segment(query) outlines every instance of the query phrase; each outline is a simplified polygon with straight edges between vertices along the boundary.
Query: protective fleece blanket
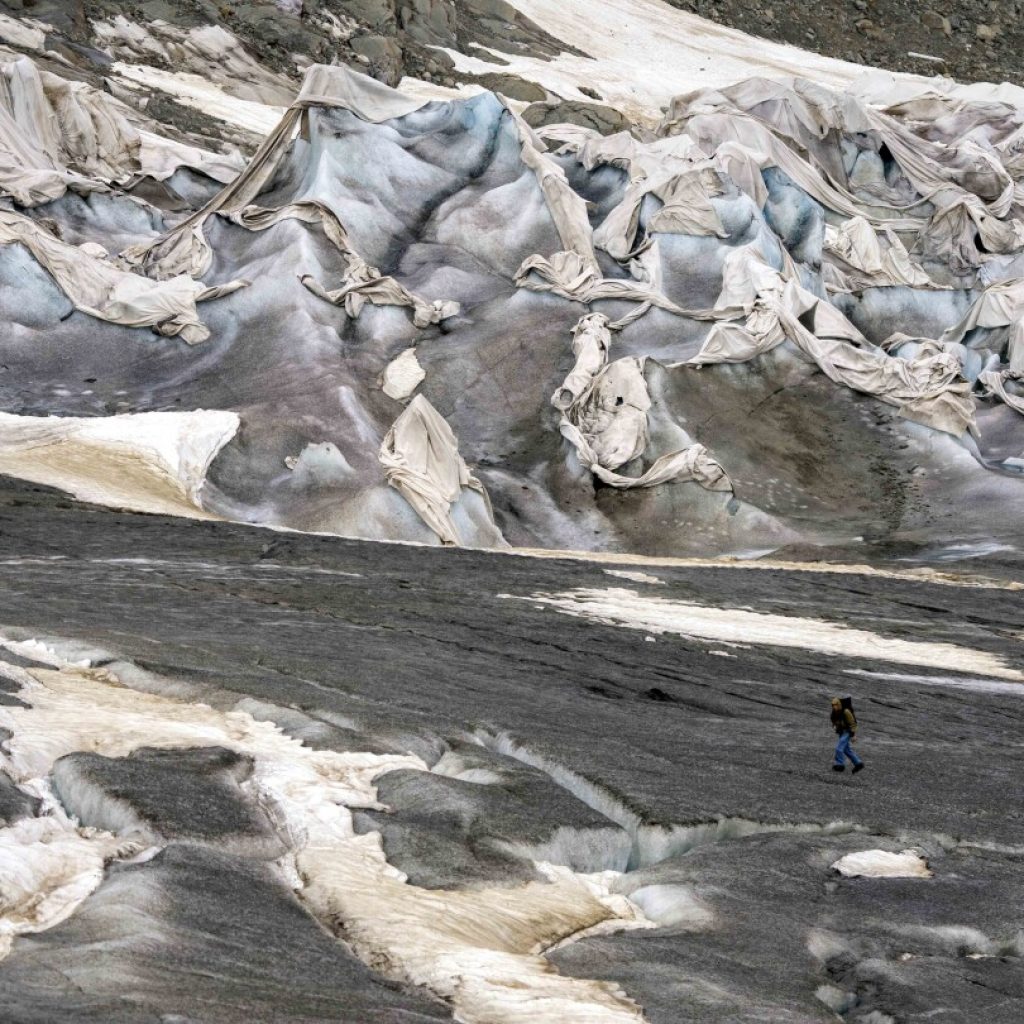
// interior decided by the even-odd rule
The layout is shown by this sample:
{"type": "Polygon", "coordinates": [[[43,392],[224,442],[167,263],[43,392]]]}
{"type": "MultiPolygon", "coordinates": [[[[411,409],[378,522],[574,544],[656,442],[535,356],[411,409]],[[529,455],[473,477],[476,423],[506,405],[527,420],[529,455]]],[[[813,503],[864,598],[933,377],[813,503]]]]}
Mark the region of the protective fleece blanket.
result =
{"type": "MultiPolygon", "coordinates": [[[[202,486],[183,485],[189,505],[205,514],[303,530],[444,544],[573,547],[669,554],[744,552],[793,544],[1018,544],[1024,421],[1019,390],[1024,235],[1019,150],[1024,110],[936,95],[867,98],[795,79],[748,82],[677,98],[658,128],[604,137],[577,125],[551,125],[535,133],[502,98],[488,93],[447,103],[414,99],[341,67],[312,66],[294,102],[238,175],[226,174],[223,160],[180,145],[151,160],[152,144],[107,95],[52,81],[25,57],[2,69],[0,165],[0,312],[5,318],[3,400],[11,414],[90,418],[203,410],[234,414],[239,426],[203,463],[202,486]]],[[[119,462],[82,455],[69,488],[119,462]]],[[[128,480],[88,491],[132,508],[128,480]]]]}

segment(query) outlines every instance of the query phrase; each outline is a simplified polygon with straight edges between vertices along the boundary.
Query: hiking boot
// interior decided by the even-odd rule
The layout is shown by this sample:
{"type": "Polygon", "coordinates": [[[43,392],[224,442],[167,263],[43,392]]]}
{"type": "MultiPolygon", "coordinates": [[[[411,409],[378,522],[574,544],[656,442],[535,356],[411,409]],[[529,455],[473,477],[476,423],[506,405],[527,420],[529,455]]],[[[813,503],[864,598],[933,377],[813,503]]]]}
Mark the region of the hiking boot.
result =
{"type": "Polygon", "coordinates": [[[851,773],[855,774],[862,770],[865,766],[863,762],[854,766],[851,773]]]}
{"type": "Polygon", "coordinates": [[[833,764],[831,769],[835,772],[844,772],[844,765],[837,765],[833,764]]]}

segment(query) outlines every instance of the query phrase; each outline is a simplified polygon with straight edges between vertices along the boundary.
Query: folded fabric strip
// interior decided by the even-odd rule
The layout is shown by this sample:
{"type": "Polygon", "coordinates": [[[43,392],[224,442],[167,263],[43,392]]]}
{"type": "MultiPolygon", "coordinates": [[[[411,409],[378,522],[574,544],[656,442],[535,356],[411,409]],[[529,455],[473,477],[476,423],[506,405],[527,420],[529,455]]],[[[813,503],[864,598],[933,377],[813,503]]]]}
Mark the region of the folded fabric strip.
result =
{"type": "Polygon", "coordinates": [[[237,280],[213,288],[182,275],[159,282],[127,271],[81,247],[68,244],[52,236],[36,222],[20,214],[0,209],[0,245],[21,243],[52,277],[76,309],[102,320],[133,327],[151,326],[164,336],[178,336],[191,345],[208,339],[210,332],[198,316],[196,303],[222,297],[246,286],[248,282],[237,280]]]}

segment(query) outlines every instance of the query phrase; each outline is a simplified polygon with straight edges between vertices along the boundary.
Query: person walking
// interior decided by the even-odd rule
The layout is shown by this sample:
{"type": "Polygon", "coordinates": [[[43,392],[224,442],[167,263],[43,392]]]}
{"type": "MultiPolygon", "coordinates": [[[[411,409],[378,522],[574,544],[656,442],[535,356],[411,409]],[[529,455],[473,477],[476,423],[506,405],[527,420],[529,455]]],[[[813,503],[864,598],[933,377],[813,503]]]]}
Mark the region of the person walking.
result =
{"type": "Polygon", "coordinates": [[[852,771],[854,775],[864,768],[864,763],[853,750],[851,745],[855,739],[858,725],[851,698],[843,699],[836,697],[831,700],[831,723],[838,736],[832,767],[833,771],[840,772],[845,771],[845,759],[849,759],[853,766],[852,771]]]}

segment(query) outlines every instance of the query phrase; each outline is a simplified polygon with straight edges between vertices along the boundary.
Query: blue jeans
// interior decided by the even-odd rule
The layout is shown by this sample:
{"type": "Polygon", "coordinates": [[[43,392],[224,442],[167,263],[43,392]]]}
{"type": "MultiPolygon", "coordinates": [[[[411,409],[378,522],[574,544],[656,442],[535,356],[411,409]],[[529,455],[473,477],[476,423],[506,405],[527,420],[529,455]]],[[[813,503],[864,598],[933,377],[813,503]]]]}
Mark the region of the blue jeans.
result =
{"type": "Polygon", "coordinates": [[[850,733],[844,732],[839,738],[835,749],[834,764],[841,767],[845,766],[845,758],[849,758],[852,764],[856,766],[862,763],[861,759],[857,755],[853,750],[850,745],[852,737],[850,733]]]}

